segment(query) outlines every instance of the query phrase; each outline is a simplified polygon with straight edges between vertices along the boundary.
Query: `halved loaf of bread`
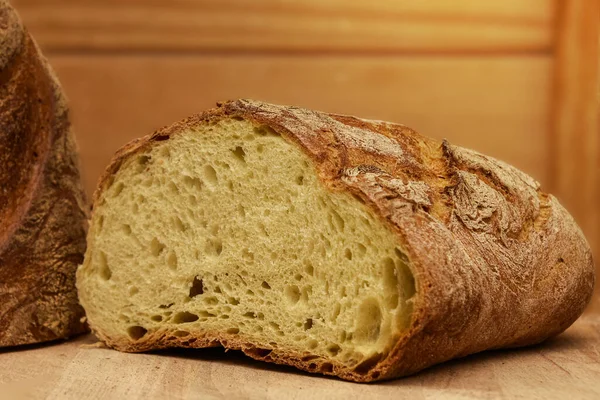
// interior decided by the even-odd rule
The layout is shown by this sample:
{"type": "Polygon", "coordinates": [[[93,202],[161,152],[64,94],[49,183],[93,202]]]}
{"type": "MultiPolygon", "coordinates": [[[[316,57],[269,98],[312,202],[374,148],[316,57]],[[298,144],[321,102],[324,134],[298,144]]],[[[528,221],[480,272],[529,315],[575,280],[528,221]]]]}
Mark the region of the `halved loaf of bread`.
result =
{"type": "Polygon", "coordinates": [[[594,275],[590,250],[579,228],[554,197],[541,192],[536,181],[511,166],[469,150],[425,138],[404,126],[239,99],[197,115],[127,145],[117,153],[97,187],[85,261],[76,274],[79,294],[94,333],[108,345],[119,350],[133,352],[172,347],[223,347],[242,350],[251,357],[356,381],[382,380],[409,374],[445,360],[488,349],[533,344],[564,331],[581,313],[591,297],[594,275]]]}

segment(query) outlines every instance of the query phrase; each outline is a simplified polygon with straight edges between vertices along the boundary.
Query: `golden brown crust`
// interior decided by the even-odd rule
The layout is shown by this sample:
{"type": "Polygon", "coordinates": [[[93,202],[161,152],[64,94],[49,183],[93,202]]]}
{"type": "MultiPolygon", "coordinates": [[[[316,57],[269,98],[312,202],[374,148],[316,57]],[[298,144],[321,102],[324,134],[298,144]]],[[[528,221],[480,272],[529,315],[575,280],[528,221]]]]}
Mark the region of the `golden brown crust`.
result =
{"type": "Polygon", "coordinates": [[[84,197],[80,181],[75,148],[64,99],[57,81],[39,52],[35,44],[21,25],[16,13],[4,0],[0,0],[0,326],[0,347],[34,343],[62,338],[86,331],[86,325],[80,321],[85,314],[78,303],[75,288],[75,270],[83,259],[87,221],[84,197]]]}
{"type": "Polygon", "coordinates": [[[200,337],[174,338],[167,332],[155,332],[134,343],[125,338],[110,337],[93,325],[96,334],[109,345],[124,351],[139,351],[176,346],[199,347],[222,344],[227,347],[241,349],[252,357],[362,382],[393,378],[410,374],[437,363],[488,349],[522,346],[538,343],[563,331],[576,320],[590,300],[594,282],[594,269],[590,249],[578,226],[555,198],[540,191],[539,184],[527,175],[500,161],[444,142],[440,143],[424,137],[402,125],[323,113],[294,107],[278,106],[247,100],[237,100],[192,117],[129,144],[117,153],[101,179],[95,195],[96,200],[128,157],[199,124],[225,118],[243,118],[271,128],[301,148],[314,162],[322,182],[332,190],[347,191],[372,208],[396,234],[409,259],[417,287],[410,327],[383,359],[373,360],[352,370],[325,360],[273,350],[267,354],[251,344],[217,334],[200,337]]]}

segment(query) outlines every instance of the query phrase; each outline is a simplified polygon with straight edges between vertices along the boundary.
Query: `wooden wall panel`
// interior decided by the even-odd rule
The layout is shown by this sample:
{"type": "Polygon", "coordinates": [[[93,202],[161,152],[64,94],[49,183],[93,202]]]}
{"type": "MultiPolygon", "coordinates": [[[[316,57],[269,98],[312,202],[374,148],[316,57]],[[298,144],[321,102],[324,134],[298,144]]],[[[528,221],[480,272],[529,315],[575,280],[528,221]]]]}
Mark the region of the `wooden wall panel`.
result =
{"type": "Polygon", "coordinates": [[[427,135],[452,141],[501,158],[525,170],[542,182],[548,181],[546,136],[548,118],[551,64],[548,57],[517,57],[513,58],[463,57],[452,59],[441,57],[378,57],[364,58],[342,57],[308,58],[304,57],[184,56],[163,58],[146,56],[117,57],[107,56],[82,57],[76,56],[54,56],[50,58],[70,98],[74,123],[82,156],[86,189],[91,192],[99,175],[116,149],[133,138],[150,133],[161,126],[213,106],[215,101],[246,97],[404,123],[427,135]]]}
{"type": "Polygon", "coordinates": [[[442,0],[381,0],[375,1],[353,0],[306,0],[301,2],[274,0],[12,0],[23,19],[46,51],[82,50],[161,50],[165,51],[192,50],[296,51],[425,52],[469,51],[484,52],[511,51],[549,51],[552,45],[553,0],[507,0],[497,1],[463,0],[452,1],[442,0]]]}
{"type": "MultiPolygon", "coordinates": [[[[599,76],[598,46],[600,7],[598,1],[576,0],[560,1],[558,30],[554,68],[554,78],[553,123],[550,137],[552,168],[550,173],[552,190],[579,223],[590,243],[596,257],[597,273],[600,277],[600,215],[600,151],[598,110],[599,76]]],[[[597,285],[595,308],[600,312],[600,285],[597,285]]]]}

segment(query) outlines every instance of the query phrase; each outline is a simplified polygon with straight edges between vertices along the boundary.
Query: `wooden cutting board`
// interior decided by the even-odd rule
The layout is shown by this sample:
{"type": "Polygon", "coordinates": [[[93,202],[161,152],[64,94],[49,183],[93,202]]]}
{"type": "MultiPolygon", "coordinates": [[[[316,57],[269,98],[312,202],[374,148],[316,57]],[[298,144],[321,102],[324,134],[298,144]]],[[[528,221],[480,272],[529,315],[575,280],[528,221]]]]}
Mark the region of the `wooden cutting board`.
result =
{"type": "Polygon", "coordinates": [[[563,334],[542,345],[518,350],[487,352],[439,365],[414,376],[389,382],[373,384],[358,384],[306,374],[292,369],[254,361],[237,352],[225,352],[221,349],[185,350],[168,351],[152,354],[127,354],[95,346],[96,340],[92,335],[83,336],[71,341],[49,345],[24,347],[18,350],[4,350],[0,352],[0,399],[209,399],[225,398],[230,399],[314,399],[389,399],[491,399],[600,399],[600,316],[587,316],[577,322],[563,334]]]}

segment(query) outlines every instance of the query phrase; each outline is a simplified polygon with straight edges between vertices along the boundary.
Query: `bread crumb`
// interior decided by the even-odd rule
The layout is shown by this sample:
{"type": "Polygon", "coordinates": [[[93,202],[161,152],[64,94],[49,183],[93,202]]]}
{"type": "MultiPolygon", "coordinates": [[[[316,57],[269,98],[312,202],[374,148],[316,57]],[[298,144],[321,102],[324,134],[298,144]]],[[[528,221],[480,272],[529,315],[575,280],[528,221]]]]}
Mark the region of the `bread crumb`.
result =
{"type": "Polygon", "coordinates": [[[105,344],[104,342],[98,341],[97,342],[89,344],[84,344],[80,345],[80,348],[84,349],[88,349],[99,348],[99,349],[108,348],[105,344]]]}

